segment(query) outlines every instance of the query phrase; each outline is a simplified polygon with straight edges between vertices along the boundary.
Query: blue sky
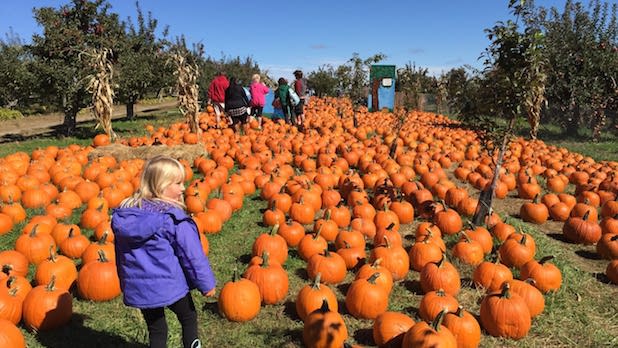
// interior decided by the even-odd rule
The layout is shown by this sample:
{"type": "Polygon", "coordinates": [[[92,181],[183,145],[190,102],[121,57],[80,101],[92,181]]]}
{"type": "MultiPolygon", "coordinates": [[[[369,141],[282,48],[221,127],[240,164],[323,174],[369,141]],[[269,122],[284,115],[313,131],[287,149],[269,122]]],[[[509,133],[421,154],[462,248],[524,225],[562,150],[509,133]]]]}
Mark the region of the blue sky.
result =
{"type": "MultiPolygon", "coordinates": [[[[273,77],[292,77],[292,71],[299,69],[309,72],[324,64],[343,65],[356,51],[363,59],[381,51],[388,58],[381,63],[402,66],[411,61],[435,74],[466,64],[480,67],[479,56],[489,43],[483,30],[492,27],[497,21],[512,18],[507,8],[508,0],[427,0],[367,1],[363,0],[255,1],[237,1],[141,0],[140,5],[144,13],[150,12],[159,22],[159,27],[169,26],[171,37],[184,34],[189,42],[203,42],[207,54],[215,58],[226,56],[250,56],[273,77]]],[[[0,33],[4,36],[10,29],[28,42],[33,33],[42,31],[31,15],[34,7],[58,7],[70,0],[6,0],[0,2],[0,33]]],[[[107,0],[122,19],[135,18],[135,0],[107,0]]],[[[536,0],[536,6],[563,8],[565,0],[536,0]]]]}

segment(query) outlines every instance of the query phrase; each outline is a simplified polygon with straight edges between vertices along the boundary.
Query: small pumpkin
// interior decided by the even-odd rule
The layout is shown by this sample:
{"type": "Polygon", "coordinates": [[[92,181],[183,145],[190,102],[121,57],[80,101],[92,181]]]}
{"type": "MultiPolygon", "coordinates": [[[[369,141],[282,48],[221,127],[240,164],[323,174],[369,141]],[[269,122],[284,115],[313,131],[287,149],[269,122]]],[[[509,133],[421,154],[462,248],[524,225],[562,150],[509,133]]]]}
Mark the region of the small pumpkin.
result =
{"type": "Polygon", "coordinates": [[[303,342],[308,348],[339,347],[343,346],[345,341],[348,337],[348,331],[341,315],[335,311],[330,311],[327,299],[323,301],[320,308],[310,313],[304,323],[303,330],[303,342]]]}
{"type": "Polygon", "coordinates": [[[254,318],[259,314],[261,307],[261,300],[259,288],[255,283],[247,279],[239,277],[237,269],[234,269],[232,281],[226,282],[220,292],[218,300],[218,306],[220,314],[228,320],[236,322],[243,322],[248,321],[254,318]]]}

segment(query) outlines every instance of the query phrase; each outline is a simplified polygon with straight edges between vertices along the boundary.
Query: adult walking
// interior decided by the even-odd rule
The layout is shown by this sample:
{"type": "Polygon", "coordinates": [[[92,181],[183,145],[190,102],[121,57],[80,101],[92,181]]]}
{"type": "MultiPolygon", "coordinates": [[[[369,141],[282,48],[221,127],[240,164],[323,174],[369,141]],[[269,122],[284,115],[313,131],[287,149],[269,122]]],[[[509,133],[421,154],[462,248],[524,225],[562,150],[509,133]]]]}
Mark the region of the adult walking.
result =
{"type": "Polygon", "coordinates": [[[291,103],[289,92],[290,88],[286,79],[282,77],[278,79],[278,87],[275,91],[275,97],[279,102],[281,106],[283,114],[284,114],[285,122],[289,124],[292,122],[291,113],[292,115],[293,109],[291,103]]]}
{"type": "Polygon", "coordinates": [[[216,124],[215,128],[219,128],[221,119],[221,115],[225,110],[225,92],[229,85],[229,81],[224,72],[218,71],[215,77],[211,83],[208,90],[208,103],[213,105],[215,113],[216,120],[216,124]]]}
{"type": "Polygon", "coordinates": [[[225,92],[225,109],[227,116],[231,118],[234,129],[238,132],[241,125],[247,123],[249,101],[247,94],[236,78],[231,77],[229,86],[225,92]]]}
{"type": "Polygon", "coordinates": [[[297,70],[293,73],[296,79],[293,86],[296,93],[299,97],[300,101],[294,108],[294,112],[296,116],[296,122],[297,126],[300,130],[304,130],[304,123],[305,119],[304,110],[304,106],[306,102],[307,96],[307,80],[303,77],[303,73],[301,70],[297,70]]]}

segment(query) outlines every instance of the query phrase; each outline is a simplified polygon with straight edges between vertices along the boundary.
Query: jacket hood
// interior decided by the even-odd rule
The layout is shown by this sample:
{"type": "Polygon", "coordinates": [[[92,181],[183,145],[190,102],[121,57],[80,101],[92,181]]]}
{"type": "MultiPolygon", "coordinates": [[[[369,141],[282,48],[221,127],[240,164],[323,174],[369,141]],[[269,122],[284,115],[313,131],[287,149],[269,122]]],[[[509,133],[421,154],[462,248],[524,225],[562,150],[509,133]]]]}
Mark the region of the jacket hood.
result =
{"type": "Polygon", "coordinates": [[[123,242],[133,244],[140,244],[152,237],[157,231],[165,225],[164,220],[170,218],[159,213],[146,211],[138,208],[121,208],[114,210],[112,217],[112,230],[114,231],[115,239],[119,242],[123,242]]]}

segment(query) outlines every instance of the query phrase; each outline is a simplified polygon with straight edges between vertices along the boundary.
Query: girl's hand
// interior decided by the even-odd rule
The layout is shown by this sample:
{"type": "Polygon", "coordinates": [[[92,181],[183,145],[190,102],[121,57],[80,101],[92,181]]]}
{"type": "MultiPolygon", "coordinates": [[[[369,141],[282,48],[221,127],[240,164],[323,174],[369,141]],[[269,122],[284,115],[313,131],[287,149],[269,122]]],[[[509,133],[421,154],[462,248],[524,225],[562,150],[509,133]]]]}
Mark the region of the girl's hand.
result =
{"type": "Polygon", "coordinates": [[[205,293],[202,294],[206,297],[215,297],[216,292],[216,288],[213,288],[213,289],[205,293]]]}

